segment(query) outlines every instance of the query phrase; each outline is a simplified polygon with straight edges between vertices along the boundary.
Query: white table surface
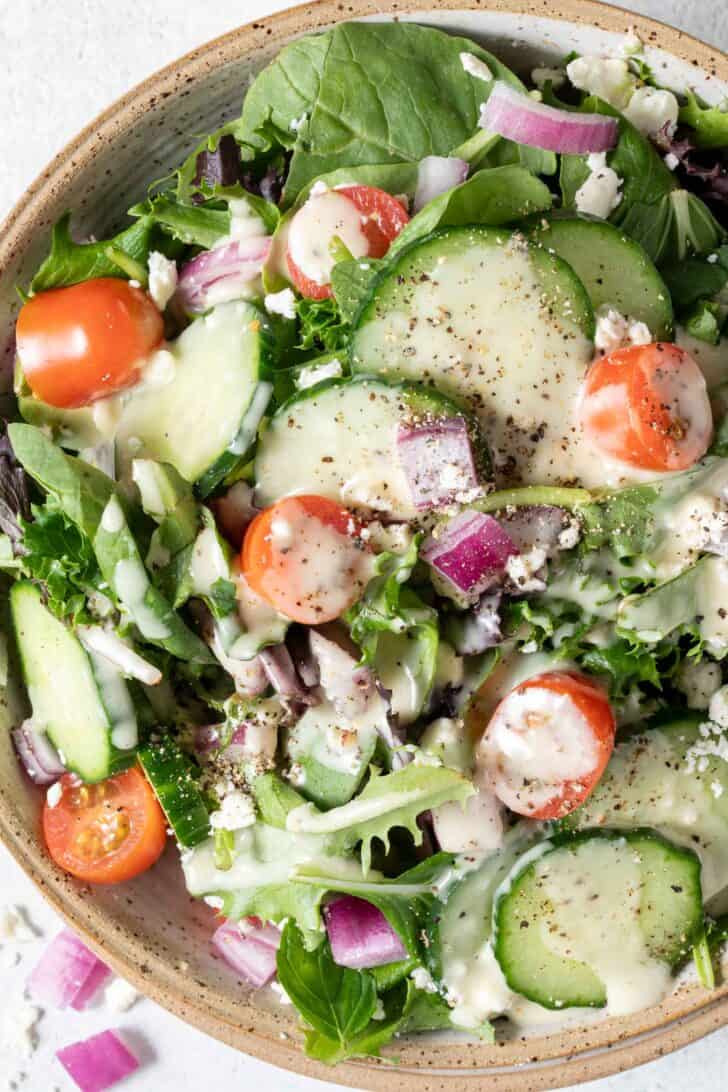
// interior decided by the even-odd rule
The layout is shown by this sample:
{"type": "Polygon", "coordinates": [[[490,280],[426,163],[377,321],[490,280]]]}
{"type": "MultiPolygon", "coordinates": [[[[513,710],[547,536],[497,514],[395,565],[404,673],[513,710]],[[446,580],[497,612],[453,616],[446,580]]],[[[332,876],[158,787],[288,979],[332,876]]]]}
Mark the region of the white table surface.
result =
{"type": "MultiPolygon", "coordinates": [[[[179,0],[0,0],[0,101],[2,112],[3,167],[0,171],[0,218],[55,152],[104,106],[145,76],[200,43],[240,24],[286,6],[283,0],[219,0],[200,4],[179,0]]],[[[72,1084],[52,1056],[59,1047],[109,1027],[124,1027],[145,1065],[121,1087],[127,1092],[198,1092],[202,1088],[225,1092],[252,1087],[279,1092],[333,1092],[335,1087],[285,1073],[226,1048],[185,1025],[145,999],[121,1017],[98,1004],[85,1013],[45,1013],[38,1025],[38,1048],[26,1063],[2,1043],[4,1018],[22,998],[26,976],[46,941],[59,929],[59,921],[10,858],[0,848],[0,905],[18,903],[25,907],[44,937],[16,948],[22,958],[13,970],[0,961],[0,1092],[24,1075],[16,1087],[23,1092],[71,1092],[72,1084]]],[[[728,1085],[728,1028],[636,1071],[589,1084],[590,1092],[718,1092],[728,1085]]],[[[635,0],[622,5],[680,26],[724,48],[728,47],[728,5],[725,0],[635,0]]]]}

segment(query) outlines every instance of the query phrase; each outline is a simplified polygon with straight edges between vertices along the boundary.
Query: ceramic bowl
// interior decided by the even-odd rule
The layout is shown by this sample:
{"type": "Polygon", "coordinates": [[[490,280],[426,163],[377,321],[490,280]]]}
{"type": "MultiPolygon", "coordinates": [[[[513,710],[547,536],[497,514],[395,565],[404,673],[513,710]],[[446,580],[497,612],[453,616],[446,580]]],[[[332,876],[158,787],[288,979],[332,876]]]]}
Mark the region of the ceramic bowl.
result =
{"type": "MultiPolygon", "coordinates": [[[[358,1088],[417,1090],[487,1089],[491,1092],[528,1092],[593,1079],[644,1062],[696,1039],[728,1021],[728,985],[709,994],[694,986],[685,986],[662,1004],[632,1016],[527,1039],[511,1038],[488,1045],[445,1037],[398,1041],[383,1060],[351,1062],[332,1070],[305,1059],[291,1013],[250,992],[208,951],[214,913],[186,895],[174,849],[150,873],[119,889],[94,889],[74,882],[56,869],[45,853],[39,830],[39,793],[29,785],[13,755],[8,731],[0,732],[0,838],[53,905],[111,966],[146,994],[192,1024],[247,1053],[286,1068],[358,1088]]],[[[654,21],[586,0],[457,0],[321,0],[243,27],[196,50],[135,88],[89,125],[44,171],[5,221],[0,238],[0,346],[5,377],[10,375],[13,347],[12,331],[18,303],[14,285],[27,283],[47,248],[50,227],[66,209],[75,209],[75,231],[101,237],[117,227],[122,211],[144,195],[146,185],[172,168],[196,142],[196,135],[212,130],[237,113],[248,81],[291,38],[352,18],[411,19],[476,38],[516,69],[527,73],[534,64],[552,63],[574,49],[583,52],[614,51],[631,25],[648,46],[647,58],[663,82],[679,90],[691,85],[713,103],[728,92],[728,58],[715,49],[654,21]]],[[[0,714],[9,726],[23,714],[24,702],[11,654],[9,681],[0,714]]]]}

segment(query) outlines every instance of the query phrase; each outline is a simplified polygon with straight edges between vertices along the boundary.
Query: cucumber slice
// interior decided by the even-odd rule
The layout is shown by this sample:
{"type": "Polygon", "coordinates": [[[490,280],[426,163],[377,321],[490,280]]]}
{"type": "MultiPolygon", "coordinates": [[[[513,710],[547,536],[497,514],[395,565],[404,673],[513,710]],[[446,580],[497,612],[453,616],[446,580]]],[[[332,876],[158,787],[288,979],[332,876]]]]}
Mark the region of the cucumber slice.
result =
{"type": "Polygon", "coordinates": [[[12,616],[24,677],[35,721],[45,730],[67,766],[86,782],[98,782],[125,768],[133,761],[136,728],[131,701],[123,677],[102,669],[101,659],[92,660],[76,637],[44,606],[39,589],[29,581],[20,581],[11,588],[10,597],[12,616]],[[119,743],[128,743],[131,737],[131,748],[125,752],[114,744],[115,733],[119,743]]]}
{"type": "Polygon", "coordinates": [[[399,254],[378,277],[354,324],[350,349],[352,370],[394,378],[423,380],[463,402],[477,414],[496,461],[506,481],[550,483],[579,477],[584,454],[571,416],[591,357],[594,317],[586,292],[570,266],[544,249],[530,244],[521,236],[486,227],[461,227],[438,231],[399,254]]]}
{"type": "Polygon", "coordinates": [[[725,746],[725,734],[716,727],[713,734],[704,735],[700,730],[705,721],[705,715],[688,714],[648,727],[619,742],[601,779],[586,801],[559,824],[561,829],[579,830],[600,825],[616,828],[653,827],[673,841],[692,848],[702,860],[702,892],[707,900],[717,895],[728,884],[728,763],[721,755],[725,746]]]}
{"type": "Polygon", "coordinates": [[[357,721],[356,740],[350,747],[339,735],[341,729],[348,729],[350,740],[355,730],[340,719],[330,703],[325,702],[309,709],[289,732],[286,749],[291,760],[302,767],[303,777],[300,786],[302,795],[322,809],[328,809],[348,803],[360,786],[374,753],[377,737],[376,726],[363,718],[357,721]]]}
{"type": "Polygon", "coordinates": [[[655,341],[672,339],[673,313],[670,292],[653,263],[641,246],[610,223],[603,221],[552,218],[542,221],[532,237],[536,242],[568,263],[583,283],[595,311],[602,306],[609,305],[647,325],[655,341]]]}
{"type": "Polygon", "coordinates": [[[221,305],[192,323],[171,346],[176,365],[173,379],[167,385],[137,391],[125,406],[117,434],[117,455],[120,475],[127,476],[133,457],[142,456],[169,463],[190,483],[201,479],[200,492],[205,496],[240,460],[254,441],[258,425],[273,391],[267,377],[273,339],[265,315],[248,302],[238,301],[221,305]]]}
{"type": "Polygon", "coordinates": [[[541,843],[517,862],[496,893],[494,907],[494,951],[510,989],[547,1008],[602,1007],[608,1003],[614,1014],[636,1011],[660,1000],[668,988],[671,974],[690,956],[692,944],[704,925],[699,860],[692,851],[675,846],[650,830],[626,832],[590,831],[541,843]]]}
{"type": "Polygon", "coordinates": [[[159,743],[143,748],[139,753],[139,761],[155,793],[180,846],[190,848],[204,841],[210,834],[209,815],[200,791],[192,775],[191,763],[171,738],[167,738],[159,743]]]}
{"type": "MultiPolygon", "coordinates": [[[[464,415],[464,411],[446,397],[415,384],[392,385],[369,376],[354,380],[340,379],[327,380],[294,396],[277,411],[259,442],[255,463],[256,497],[260,506],[268,506],[283,496],[296,493],[317,493],[351,507],[363,507],[408,520],[418,515],[396,449],[398,426],[404,421],[464,415]]],[[[471,440],[485,475],[489,469],[487,452],[472,423],[471,440]]]]}

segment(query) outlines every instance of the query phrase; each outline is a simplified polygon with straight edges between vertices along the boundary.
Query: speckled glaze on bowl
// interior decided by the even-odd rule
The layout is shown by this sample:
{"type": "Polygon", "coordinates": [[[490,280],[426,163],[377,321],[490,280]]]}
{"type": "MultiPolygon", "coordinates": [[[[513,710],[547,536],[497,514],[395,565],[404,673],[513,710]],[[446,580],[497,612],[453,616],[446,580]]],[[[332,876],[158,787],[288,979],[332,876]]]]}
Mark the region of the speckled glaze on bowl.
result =
{"type": "MultiPolygon", "coordinates": [[[[8,732],[0,731],[0,837],[51,903],[106,961],[147,995],[209,1034],[275,1065],[357,1088],[417,1090],[531,1092],[597,1078],[645,1062],[687,1043],[728,1022],[728,985],[711,993],[686,985],[662,1004],[632,1016],[534,1038],[504,1040],[492,1046],[446,1037],[401,1040],[382,1059],[348,1063],[332,1070],[306,1059],[290,1009],[277,1009],[261,995],[250,994],[210,953],[207,940],[215,924],[212,911],[185,895],[175,849],[170,848],[157,869],[119,889],[94,889],[74,882],[56,869],[45,853],[39,831],[39,794],[25,779],[13,755],[8,732]]],[[[14,284],[26,284],[47,247],[49,228],[66,209],[75,209],[75,231],[102,236],[118,224],[120,213],[143,195],[147,184],[172,168],[203,134],[237,113],[248,81],[291,38],[352,18],[413,19],[476,38],[519,71],[556,60],[574,48],[582,52],[613,50],[630,25],[648,45],[648,59],[664,82],[680,90],[690,85],[714,103],[728,92],[728,58],[719,51],[654,21],[588,0],[562,0],[557,13],[553,0],[358,0],[321,0],[248,25],[204,46],[145,81],[96,119],[49,165],[6,220],[0,235],[0,359],[5,377],[10,375],[13,349],[12,329],[18,305],[14,284]]],[[[11,653],[10,685],[0,699],[0,719],[10,725],[25,712],[11,653]]]]}

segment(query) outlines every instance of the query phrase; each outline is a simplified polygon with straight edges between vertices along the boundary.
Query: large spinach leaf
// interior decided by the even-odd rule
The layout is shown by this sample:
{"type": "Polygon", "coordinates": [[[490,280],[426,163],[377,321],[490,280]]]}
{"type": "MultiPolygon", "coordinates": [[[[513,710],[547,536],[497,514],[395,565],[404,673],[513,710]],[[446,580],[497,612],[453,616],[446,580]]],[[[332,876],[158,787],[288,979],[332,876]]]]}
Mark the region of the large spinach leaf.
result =
{"type": "Polygon", "coordinates": [[[521,86],[511,72],[494,57],[469,40],[410,23],[376,24],[348,23],[322,34],[291,43],[258,78],[247,94],[237,135],[248,158],[278,147],[294,149],[283,200],[290,204],[310,180],[342,166],[418,161],[428,155],[446,155],[473,135],[477,127],[482,103],[488,97],[490,85],[469,75],[462,66],[460,52],[471,52],[487,64],[494,77],[521,86]]]}
{"type": "Polygon", "coordinates": [[[104,277],[135,277],[144,283],[149,252],[153,249],[154,219],[144,214],[133,224],[111,239],[85,243],[77,243],[71,238],[70,229],[71,213],[66,213],[54,226],[51,238],[51,250],[32,280],[31,289],[35,292],[71,285],[93,278],[104,277]]]}

